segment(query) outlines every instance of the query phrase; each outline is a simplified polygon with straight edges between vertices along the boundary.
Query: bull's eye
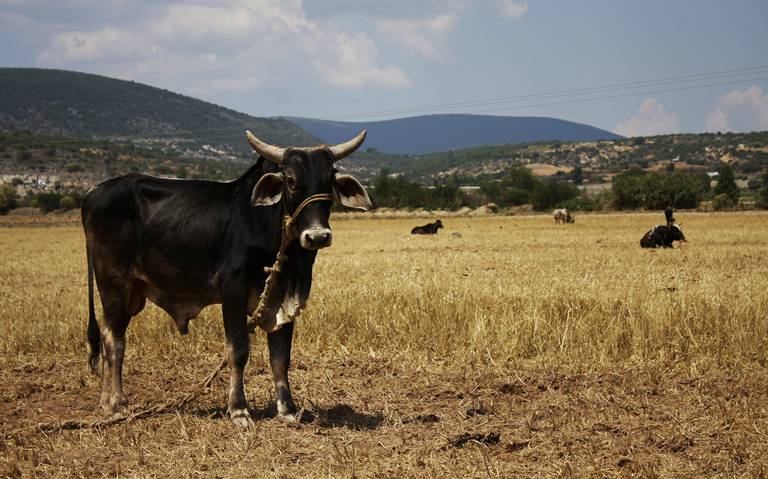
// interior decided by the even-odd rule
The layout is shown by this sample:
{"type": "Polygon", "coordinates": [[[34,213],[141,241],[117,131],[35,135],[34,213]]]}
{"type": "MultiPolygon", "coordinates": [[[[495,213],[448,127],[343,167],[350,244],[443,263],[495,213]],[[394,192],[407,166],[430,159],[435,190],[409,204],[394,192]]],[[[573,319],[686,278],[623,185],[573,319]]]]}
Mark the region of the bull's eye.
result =
{"type": "Polygon", "coordinates": [[[289,188],[292,189],[295,187],[295,180],[293,177],[289,176],[286,179],[286,183],[289,188]]]}

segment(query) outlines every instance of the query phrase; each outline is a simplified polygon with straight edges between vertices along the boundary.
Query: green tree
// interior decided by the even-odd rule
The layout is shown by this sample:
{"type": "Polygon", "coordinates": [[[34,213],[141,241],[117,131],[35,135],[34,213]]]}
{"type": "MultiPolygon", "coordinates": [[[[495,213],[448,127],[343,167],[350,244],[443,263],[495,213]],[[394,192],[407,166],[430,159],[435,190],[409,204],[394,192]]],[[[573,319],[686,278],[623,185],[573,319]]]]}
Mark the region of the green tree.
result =
{"type": "Polygon", "coordinates": [[[46,192],[44,193],[39,193],[33,196],[31,203],[30,202],[31,206],[39,208],[43,213],[47,213],[56,210],[60,208],[60,203],[61,197],[58,193],[52,192],[46,192]]]}
{"type": "Polygon", "coordinates": [[[572,199],[578,196],[580,192],[577,187],[565,181],[555,180],[550,179],[537,182],[533,190],[531,197],[531,203],[534,209],[539,210],[544,210],[559,206],[572,199]]]}
{"type": "Polygon", "coordinates": [[[761,178],[762,185],[759,188],[756,193],[756,206],[760,208],[768,209],[768,170],[765,170],[761,178]]]}
{"type": "Polygon", "coordinates": [[[514,167],[509,169],[501,180],[485,182],[481,183],[481,191],[490,201],[502,206],[510,206],[526,204],[530,202],[532,193],[535,187],[541,180],[537,179],[528,168],[522,167],[514,167]]]}
{"type": "Polygon", "coordinates": [[[735,204],[732,198],[728,194],[724,193],[719,194],[715,195],[712,201],[712,206],[715,211],[719,211],[726,210],[733,208],[735,204]]]}
{"type": "Polygon", "coordinates": [[[680,171],[651,173],[633,169],[615,176],[612,181],[615,206],[620,209],[646,208],[651,209],[662,209],[669,205],[678,208],[695,208],[707,192],[708,186],[708,176],[701,174],[693,174],[680,171]]]}
{"type": "Polygon", "coordinates": [[[581,166],[576,166],[572,172],[571,173],[571,177],[574,184],[578,185],[582,184],[583,180],[583,172],[581,166]]]}
{"type": "Polygon", "coordinates": [[[66,211],[73,209],[77,206],[76,200],[71,196],[67,195],[67,196],[62,197],[60,201],[60,208],[66,211]]]}
{"type": "Polygon", "coordinates": [[[0,186],[0,214],[4,214],[13,209],[17,207],[18,203],[18,196],[15,187],[9,184],[4,184],[0,186]]]}
{"type": "Polygon", "coordinates": [[[729,164],[725,163],[718,168],[718,177],[716,185],[713,191],[713,195],[725,194],[729,196],[734,203],[738,203],[740,192],[735,180],[733,171],[729,164]]]}

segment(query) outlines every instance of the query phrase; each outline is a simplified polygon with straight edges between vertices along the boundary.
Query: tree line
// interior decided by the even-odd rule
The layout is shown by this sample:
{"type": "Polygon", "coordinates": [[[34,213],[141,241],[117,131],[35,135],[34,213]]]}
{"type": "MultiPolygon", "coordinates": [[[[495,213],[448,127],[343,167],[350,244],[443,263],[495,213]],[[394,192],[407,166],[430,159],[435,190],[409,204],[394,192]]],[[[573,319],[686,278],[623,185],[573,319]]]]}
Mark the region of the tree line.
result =
{"type": "Polygon", "coordinates": [[[50,191],[33,193],[29,193],[23,196],[18,194],[15,185],[11,184],[0,185],[0,214],[4,214],[14,209],[24,207],[30,207],[37,208],[43,213],[72,210],[81,206],[84,194],[81,190],[74,189],[61,192],[50,191]]]}
{"type": "MultiPolygon", "coordinates": [[[[529,205],[535,210],[542,211],[563,207],[576,211],[590,211],[598,209],[662,209],[668,206],[684,209],[696,209],[703,200],[711,200],[714,210],[728,209],[737,205],[742,194],[729,165],[723,164],[718,170],[716,185],[710,189],[710,178],[706,173],[677,171],[649,172],[638,169],[631,169],[613,176],[611,189],[591,196],[573,184],[578,179],[573,175],[569,178],[563,176],[548,178],[537,177],[526,167],[509,168],[500,179],[482,181],[477,191],[468,191],[461,188],[459,179],[455,176],[433,181],[433,185],[425,185],[412,181],[401,175],[391,175],[387,169],[382,169],[370,184],[370,193],[375,206],[403,209],[423,208],[431,210],[456,210],[463,207],[475,207],[491,202],[501,208],[514,206],[529,205]]],[[[26,206],[39,208],[43,213],[79,208],[82,202],[83,192],[77,189],[32,193],[23,196],[17,195],[15,184],[0,185],[0,215],[13,209],[26,206]]],[[[751,186],[756,207],[768,209],[768,169],[751,186]]]]}

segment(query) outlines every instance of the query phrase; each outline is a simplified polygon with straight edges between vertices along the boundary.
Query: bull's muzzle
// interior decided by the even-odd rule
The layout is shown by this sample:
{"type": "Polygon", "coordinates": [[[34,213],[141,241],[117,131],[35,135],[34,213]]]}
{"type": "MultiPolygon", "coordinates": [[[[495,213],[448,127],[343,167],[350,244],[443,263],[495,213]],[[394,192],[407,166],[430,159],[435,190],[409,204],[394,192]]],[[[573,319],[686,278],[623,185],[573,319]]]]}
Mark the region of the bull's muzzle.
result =
{"type": "Polygon", "coordinates": [[[304,230],[300,235],[299,239],[301,246],[306,249],[315,250],[331,246],[332,240],[332,234],[330,228],[313,228],[304,230]]]}

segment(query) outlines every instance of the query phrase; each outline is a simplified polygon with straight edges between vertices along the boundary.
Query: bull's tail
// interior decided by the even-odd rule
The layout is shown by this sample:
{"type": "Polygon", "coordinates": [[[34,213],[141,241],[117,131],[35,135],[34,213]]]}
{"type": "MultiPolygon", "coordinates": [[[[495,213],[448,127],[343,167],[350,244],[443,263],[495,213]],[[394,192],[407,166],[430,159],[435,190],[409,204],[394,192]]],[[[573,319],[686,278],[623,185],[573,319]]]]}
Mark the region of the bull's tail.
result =
{"type": "Polygon", "coordinates": [[[87,248],[88,278],[88,304],[89,314],[87,330],[87,338],[90,346],[89,365],[92,373],[97,374],[98,368],[101,350],[101,338],[100,329],[96,319],[94,301],[94,274],[92,261],[89,250],[87,248]]]}

